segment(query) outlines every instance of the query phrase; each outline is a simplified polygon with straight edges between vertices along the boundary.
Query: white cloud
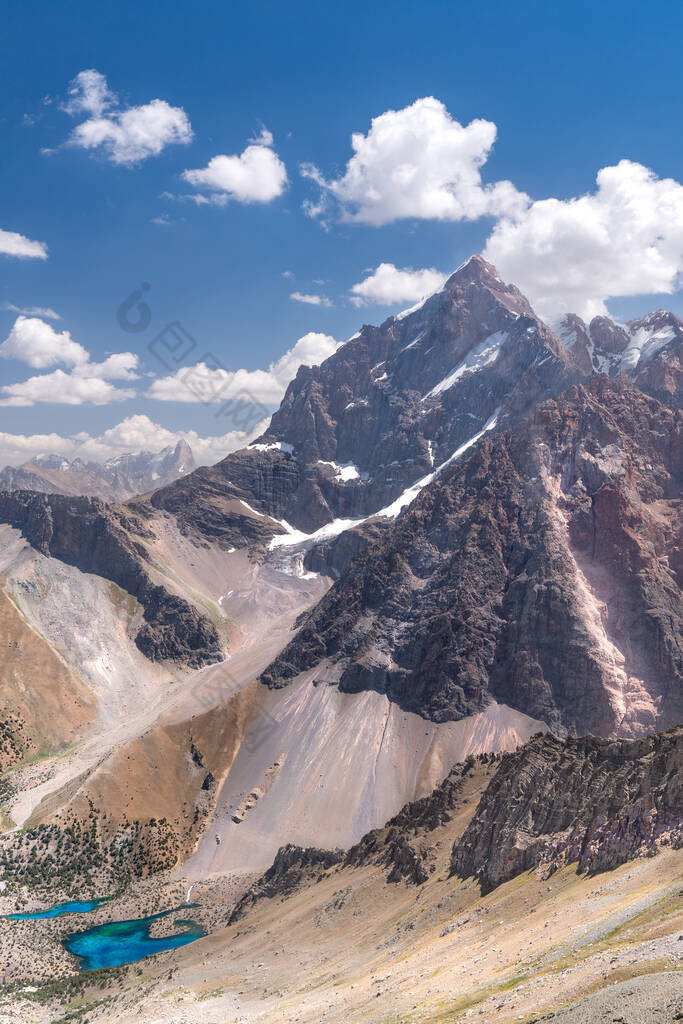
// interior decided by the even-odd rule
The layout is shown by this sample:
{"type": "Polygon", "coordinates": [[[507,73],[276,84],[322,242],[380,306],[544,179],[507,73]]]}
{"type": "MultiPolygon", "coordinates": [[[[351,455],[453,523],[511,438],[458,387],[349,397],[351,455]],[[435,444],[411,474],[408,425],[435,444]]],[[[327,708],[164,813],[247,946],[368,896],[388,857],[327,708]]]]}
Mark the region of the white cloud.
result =
{"type": "Polygon", "coordinates": [[[32,377],[25,381],[3,386],[0,391],[4,397],[0,401],[0,406],[32,406],[37,403],[46,403],[76,405],[87,403],[98,405],[103,405],[135,397],[135,392],[129,389],[119,389],[104,379],[94,376],[83,376],[58,369],[51,373],[32,377]]]}
{"type": "Polygon", "coordinates": [[[683,185],[672,179],[661,179],[642,165],[626,160],[598,171],[596,192],[568,200],[546,199],[532,203],[527,210],[501,220],[493,230],[482,255],[496,265],[505,278],[514,282],[530,299],[541,316],[552,317],[571,310],[586,318],[606,313],[606,300],[616,297],[652,293],[670,293],[680,287],[683,273],[683,185]]]}
{"type": "Polygon", "coordinates": [[[286,167],[272,148],[273,135],[264,128],[258,137],[250,140],[244,151],[238,155],[218,155],[212,158],[205,169],[186,170],[182,176],[190,184],[209,191],[211,196],[197,195],[187,197],[200,204],[210,202],[216,205],[223,205],[230,200],[247,203],[268,203],[283,193],[288,183],[286,167]]]}
{"type": "Polygon", "coordinates": [[[400,269],[390,263],[381,263],[369,276],[351,288],[351,300],[354,305],[360,306],[368,304],[387,305],[404,302],[414,303],[439,289],[447,279],[447,275],[433,268],[414,270],[410,268],[400,269]]]}
{"type": "Polygon", "coordinates": [[[21,307],[11,303],[4,303],[2,309],[8,311],[17,313],[26,316],[31,317],[35,316],[44,318],[57,320],[61,319],[60,315],[50,307],[21,307]]]}
{"type": "Polygon", "coordinates": [[[170,106],[165,100],[155,99],[141,106],[118,109],[118,99],[109,89],[103,75],[93,69],[79,73],[68,88],[70,98],[63,108],[70,114],[88,113],[93,115],[72,130],[68,144],[89,150],[101,147],[114,164],[130,166],[159,153],[170,144],[187,144],[194,138],[191,124],[183,108],[170,106]]]}
{"type": "Polygon", "coordinates": [[[56,332],[52,326],[39,319],[19,316],[6,339],[0,346],[0,357],[21,361],[36,369],[43,369],[60,363],[71,368],[71,373],[58,370],[0,388],[0,406],[31,406],[38,402],[72,405],[90,403],[101,405],[134,397],[135,392],[128,389],[116,389],[109,380],[135,380],[138,376],[139,356],[130,352],[114,353],[101,362],[92,362],[86,349],[72,339],[68,331],[56,332]]]}
{"type": "Polygon", "coordinates": [[[2,358],[19,360],[36,369],[42,369],[52,365],[61,364],[71,366],[86,362],[89,357],[87,350],[72,339],[68,331],[56,332],[53,327],[39,318],[20,315],[16,320],[8,336],[0,345],[0,354],[2,358]]]}
{"type": "Polygon", "coordinates": [[[93,68],[78,73],[70,84],[68,91],[69,100],[62,106],[66,112],[74,116],[83,113],[99,116],[106,110],[118,104],[117,96],[109,89],[105,76],[93,68]]]}
{"type": "Polygon", "coordinates": [[[187,402],[223,402],[227,399],[239,395],[267,406],[275,406],[281,401],[287,386],[301,365],[317,365],[333,353],[339,345],[331,336],[320,333],[310,332],[298,340],[294,346],[266,370],[245,370],[230,371],[212,368],[203,363],[182,369],[171,375],[154,381],[149,389],[148,397],[162,401],[187,402]]]}
{"type": "Polygon", "coordinates": [[[18,465],[39,455],[55,454],[69,456],[75,448],[74,440],[59,435],[55,433],[27,435],[0,432],[0,470],[8,465],[18,465]]]}
{"type": "Polygon", "coordinates": [[[304,294],[296,291],[290,294],[291,299],[300,303],[331,308],[333,304],[329,298],[315,294],[304,294]]]}
{"type": "Polygon", "coordinates": [[[130,380],[137,379],[139,375],[137,371],[139,363],[139,355],[129,352],[113,353],[102,362],[98,363],[87,362],[77,365],[72,371],[74,376],[91,379],[98,377],[104,380],[130,380]]]}
{"type": "Polygon", "coordinates": [[[267,422],[261,421],[249,432],[234,430],[222,435],[207,437],[200,437],[196,431],[172,431],[154,422],[147,415],[137,414],[126,418],[121,423],[94,437],[85,432],[67,438],[56,433],[28,435],[14,434],[0,432],[0,468],[9,465],[17,465],[45,454],[57,454],[72,459],[78,456],[85,461],[102,462],[109,458],[126,453],[141,451],[157,452],[168,446],[174,446],[184,438],[192,449],[195,460],[198,464],[210,465],[218,461],[230,452],[246,446],[254,438],[265,430],[267,422]]]}
{"type": "Polygon", "coordinates": [[[47,245],[42,242],[32,240],[16,232],[7,231],[0,229],[0,254],[21,258],[30,258],[47,259],[47,245]]]}
{"type": "Polygon", "coordinates": [[[221,459],[230,452],[246,446],[250,441],[265,430],[267,422],[261,421],[250,431],[234,430],[222,435],[202,437],[195,431],[172,431],[153,421],[146,415],[138,414],[126,418],[119,424],[96,437],[87,437],[79,442],[78,454],[81,458],[102,461],[115,455],[138,451],[158,452],[166,447],[174,446],[182,439],[188,441],[197,464],[210,465],[221,459]]]}
{"type": "Polygon", "coordinates": [[[496,137],[496,124],[478,118],[465,127],[453,119],[443,103],[432,97],[426,97],[399,111],[390,110],[373,119],[368,134],[354,133],[351,140],[353,154],[342,177],[328,181],[314,165],[302,165],[302,174],[317,183],[323,192],[322,204],[308,201],[306,211],[314,217],[324,210],[325,195],[337,201],[344,219],[379,226],[404,218],[432,219],[454,221],[475,219],[485,215],[499,216],[524,207],[529,200],[507,180],[487,185],[482,184],[480,169],[487,159],[496,137]]]}

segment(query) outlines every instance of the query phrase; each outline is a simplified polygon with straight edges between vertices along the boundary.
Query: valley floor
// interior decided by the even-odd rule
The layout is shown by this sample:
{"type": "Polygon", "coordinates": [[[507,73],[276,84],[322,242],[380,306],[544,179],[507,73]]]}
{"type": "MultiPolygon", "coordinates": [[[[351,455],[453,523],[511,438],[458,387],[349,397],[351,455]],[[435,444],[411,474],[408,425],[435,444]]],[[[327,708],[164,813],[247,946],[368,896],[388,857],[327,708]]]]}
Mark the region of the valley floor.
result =
{"type": "Polygon", "coordinates": [[[211,934],[188,946],[126,967],[75,978],[57,944],[60,934],[107,919],[129,917],[183,902],[186,895],[184,880],[147,880],[125,898],[87,916],[29,923],[41,931],[6,921],[0,922],[0,956],[17,981],[0,993],[0,1024],[63,1022],[167,1024],[454,1024],[551,1020],[560,1024],[619,1021],[625,1024],[666,1024],[683,1010],[683,853],[662,847],[655,857],[633,861],[613,870],[587,878],[569,865],[547,878],[528,871],[483,897],[475,881],[448,877],[452,840],[463,831],[489,778],[490,767],[481,764],[468,780],[453,818],[422,838],[429,844],[430,877],[422,886],[388,882],[386,866],[335,866],[290,894],[257,900],[233,925],[225,926],[236,898],[252,879],[238,876],[214,876],[195,882],[191,900],[201,905],[191,913],[211,934]],[[35,979],[38,960],[70,973],[72,978],[55,987],[35,979]],[[21,936],[42,936],[29,944],[21,936]]]}

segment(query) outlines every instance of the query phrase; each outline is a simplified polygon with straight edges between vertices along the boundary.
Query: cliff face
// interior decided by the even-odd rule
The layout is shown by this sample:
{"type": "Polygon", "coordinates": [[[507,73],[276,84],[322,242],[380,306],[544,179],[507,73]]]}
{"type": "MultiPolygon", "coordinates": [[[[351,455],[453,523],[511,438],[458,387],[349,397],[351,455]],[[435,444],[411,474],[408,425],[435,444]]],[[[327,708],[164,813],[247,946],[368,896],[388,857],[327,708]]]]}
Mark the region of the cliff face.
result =
{"type": "Polygon", "coordinates": [[[107,505],[98,499],[41,494],[29,491],[0,492],[0,521],[19,529],[32,546],[45,555],[56,557],[86,572],[91,572],[111,580],[138,599],[143,608],[144,622],[136,637],[136,645],[151,660],[170,660],[195,668],[220,660],[223,656],[220,639],[213,623],[188,602],[153,581],[148,553],[140,538],[153,536],[142,519],[123,506],[107,505]]]}
{"type": "Polygon", "coordinates": [[[549,734],[539,735],[514,753],[501,755],[499,767],[488,786],[465,833],[452,847],[451,872],[461,877],[476,876],[485,892],[535,866],[547,875],[566,863],[578,862],[579,871],[606,871],[638,856],[651,856],[659,845],[683,846],[683,791],[681,785],[683,762],[683,727],[639,740],[609,742],[592,737],[563,742],[549,734]]]}
{"type": "Polygon", "coordinates": [[[680,721],[683,656],[681,610],[680,417],[622,379],[599,378],[537,408],[532,418],[513,430],[483,437],[473,452],[444,471],[376,542],[365,548],[307,619],[298,634],[261,678],[270,687],[284,686],[291,677],[318,665],[347,692],[376,688],[405,708],[442,722],[479,711],[492,696],[562,731],[632,735],[680,721]]]}

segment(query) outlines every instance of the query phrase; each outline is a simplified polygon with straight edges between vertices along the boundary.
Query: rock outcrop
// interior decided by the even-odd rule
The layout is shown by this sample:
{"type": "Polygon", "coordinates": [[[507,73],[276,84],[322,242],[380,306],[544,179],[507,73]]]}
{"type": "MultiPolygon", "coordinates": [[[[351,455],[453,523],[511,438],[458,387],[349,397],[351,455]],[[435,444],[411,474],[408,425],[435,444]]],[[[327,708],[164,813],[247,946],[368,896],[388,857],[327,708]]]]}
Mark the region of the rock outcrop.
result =
{"type": "Polygon", "coordinates": [[[346,692],[377,689],[406,709],[441,722],[481,711],[491,695],[562,732],[637,735],[680,721],[683,660],[681,606],[681,417],[621,378],[614,381],[602,376],[538,407],[531,418],[512,430],[485,436],[471,453],[442,472],[376,542],[365,548],[305,621],[298,634],[261,678],[269,687],[280,687],[299,673],[319,666],[346,692]]]}
{"type": "MultiPolygon", "coordinates": [[[[428,835],[450,820],[453,811],[459,803],[463,785],[475,762],[475,757],[466,762],[455,766],[441,784],[428,796],[408,804],[382,828],[373,830],[365,835],[357,844],[348,851],[344,859],[345,866],[359,867],[370,864],[380,865],[388,869],[387,879],[390,883],[404,881],[418,886],[429,878],[431,864],[429,843],[419,843],[419,837],[428,835]]],[[[488,760],[487,755],[483,755],[483,760],[488,760]]]]}
{"type": "Polygon", "coordinates": [[[249,908],[262,899],[288,896],[306,884],[313,884],[332,867],[340,863],[343,858],[343,852],[339,850],[322,850],[315,848],[303,848],[289,844],[279,849],[272,865],[246,892],[231,911],[228,924],[232,924],[241,919],[249,908]]]}
{"type": "Polygon", "coordinates": [[[111,580],[136,598],[142,604],[144,621],[135,638],[137,646],[151,661],[170,660],[194,668],[220,660],[224,657],[219,636],[214,624],[193,605],[154,581],[149,556],[143,541],[153,536],[146,523],[126,506],[108,505],[96,498],[49,495],[28,491],[0,492],[0,521],[19,529],[33,547],[46,556],[53,556],[86,572],[91,572],[111,580]]]}
{"type": "Polygon", "coordinates": [[[638,740],[607,741],[592,737],[562,741],[549,734],[540,734],[514,753],[500,755],[500,765],[483,795],[468,828],[452,848],[451,869],[459,877],[475,876],[485,892],[529,869],[538,867],[545,877],[564,864],[577,863],[579,871],[606,871],[636,857],[652,855],[661,845],[683,846],[683,727],[638,740]]]}

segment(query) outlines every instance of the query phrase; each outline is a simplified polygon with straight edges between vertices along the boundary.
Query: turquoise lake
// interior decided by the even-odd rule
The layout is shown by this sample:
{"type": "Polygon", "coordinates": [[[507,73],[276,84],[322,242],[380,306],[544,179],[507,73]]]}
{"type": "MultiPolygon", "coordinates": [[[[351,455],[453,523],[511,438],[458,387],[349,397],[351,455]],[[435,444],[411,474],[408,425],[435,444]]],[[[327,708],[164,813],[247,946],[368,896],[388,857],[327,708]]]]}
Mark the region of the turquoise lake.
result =
{"type": "Polygon", "coordinates": [[[174,921],[175,925],[184,929],[176,934],[157,938],[149,936],[150,928],[154,921],[179,912],[181,908],[175,908],[141,919],[112,922],[97,926],[85,931],[71,933],[63,943],[66,949],[80,958],[82,970],[93,970],[135,962],[153,954],[182,947],[204,936],[204,929],[194,921],[179,918],[174,921]]]}
{"type": "Polygon", "coordinates": [[[109,898],[101,898],[88,901],[75,901],[58,904],[47,910],[28,913],[17,913],[5,915],[6,918],[12,920],[34,920],[58,917],[70,913],[85,913],[96,909],[109,898]]]}

